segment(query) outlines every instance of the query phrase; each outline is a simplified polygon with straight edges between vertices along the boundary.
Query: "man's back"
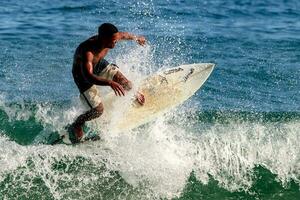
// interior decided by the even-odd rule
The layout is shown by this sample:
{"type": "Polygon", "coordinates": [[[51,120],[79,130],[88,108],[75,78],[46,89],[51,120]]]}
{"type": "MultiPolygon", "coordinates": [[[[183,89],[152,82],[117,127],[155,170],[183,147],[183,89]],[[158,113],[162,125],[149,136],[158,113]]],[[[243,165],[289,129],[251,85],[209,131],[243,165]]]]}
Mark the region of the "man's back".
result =
{"type": "Polygon", "coordinates": [[[80,44],[75,51],[74,56],[72,71],[73,77],[75,82],[79,89],[81,93],[85,91],[93,85],[92,83],[85,78],[84,69],[84,65],[86,61],[85,57],[88,51],[92,53],[94,57],[93,62],[93,66],[98,73],[100,73],[109,63],[105,60],[103,59],[106,54],[107,54],[107,50],[103,48],[97,49],[96,50],[95,46],[99,46],[99,42],[97,38],[97,36],[93,36],[91,37],[80,44]]]}

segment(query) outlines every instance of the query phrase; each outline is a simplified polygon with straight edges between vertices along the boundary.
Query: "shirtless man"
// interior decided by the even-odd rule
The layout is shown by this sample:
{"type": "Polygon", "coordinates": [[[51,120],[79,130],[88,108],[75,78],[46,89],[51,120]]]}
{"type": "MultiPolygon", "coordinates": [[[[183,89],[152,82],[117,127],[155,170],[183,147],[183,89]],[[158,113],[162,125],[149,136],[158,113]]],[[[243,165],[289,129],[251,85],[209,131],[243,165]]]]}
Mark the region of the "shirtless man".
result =
{"type": "MultiPolygon", "coordinates": [[[[85,122],[100,117],[104,109],[99,92],[95,85],[110,86],[114,91],[117,96],[124,96],[126,90],[130,90],[132,88],[132,84],[119,70],[115,64],[109,64],[104,58],[110,49],[114,48],[116,43],[121,40],[134,40],[141,45],[145,45],[146,41],[144,37],[131,34],[127,32],[119,32],[117,28],[112,24],[108,23],[105,23],[98,27],[98,35],[93,36],[79,45],[75,51],[72,72],[74,80],[80,92],[80,99],[89,107],[88,111],[78,116],[74,123],[69,127],[69,131],[73,134],[72,140],[70,136],[72,143],[79,143],[84,134],[82,127],[85,122]]],[[[142,106],[145,100],[143,94],[137,93],[137,100],[142,106]]]]}

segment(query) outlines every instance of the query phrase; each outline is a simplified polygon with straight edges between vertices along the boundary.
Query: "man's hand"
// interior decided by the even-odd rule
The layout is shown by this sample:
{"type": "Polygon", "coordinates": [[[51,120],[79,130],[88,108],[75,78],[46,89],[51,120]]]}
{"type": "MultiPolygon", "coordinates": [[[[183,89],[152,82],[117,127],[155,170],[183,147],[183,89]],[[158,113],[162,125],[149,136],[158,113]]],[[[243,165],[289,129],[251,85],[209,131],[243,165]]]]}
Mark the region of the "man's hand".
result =
{"type": "Polygon", "coordinates": [[[125,91],[123,87],[118,83],[114,81],[109,81],[110,88],[111,87],[114,91],[116,96],[123,96],[121,95],[125,96],[125,91]]]}
{"type": "Polygon", "coordinates": [[[126,32],[118,32],[116,36],[117,41],[122,40],[134,40],[139,44],[143,46],[146,44],[146,40],[145,37],[141,36],[137,36],[133,34],[126,32]]]}
{"type": "Polygon", "coordinates": [[[145,101],[145,98],[143,94],[139,92],[137,92],[136,97],[136,99],[140,105],[144,105],[145,101]]]}
{"type": "Polygon", "coordinates": [[[137,36],[136,39],[135,39],[138,44],[144,46],[146,42],[146,41],[145,37],[141,36],[137,36]]]}

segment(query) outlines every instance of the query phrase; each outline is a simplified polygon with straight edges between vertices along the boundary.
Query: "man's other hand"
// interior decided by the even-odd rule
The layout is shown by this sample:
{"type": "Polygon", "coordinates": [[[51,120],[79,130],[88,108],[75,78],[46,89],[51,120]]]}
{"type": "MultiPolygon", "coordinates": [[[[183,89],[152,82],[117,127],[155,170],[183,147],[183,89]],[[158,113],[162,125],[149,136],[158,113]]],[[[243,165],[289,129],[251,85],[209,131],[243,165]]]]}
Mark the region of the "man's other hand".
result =
{"type": "Polygon", "coordinates": [[[146,42],[146,41],[145,37],[141,36],[137,36],[136,41],[138,44],[144,46],[146,42]]]}
{"type": "Polygon", "coordinates": [[[114,90],[116,96],[125,96],[125,91],[123,87],[118,83],[114,81],[110,81],[109,83],[110,87],[114,90]]]}

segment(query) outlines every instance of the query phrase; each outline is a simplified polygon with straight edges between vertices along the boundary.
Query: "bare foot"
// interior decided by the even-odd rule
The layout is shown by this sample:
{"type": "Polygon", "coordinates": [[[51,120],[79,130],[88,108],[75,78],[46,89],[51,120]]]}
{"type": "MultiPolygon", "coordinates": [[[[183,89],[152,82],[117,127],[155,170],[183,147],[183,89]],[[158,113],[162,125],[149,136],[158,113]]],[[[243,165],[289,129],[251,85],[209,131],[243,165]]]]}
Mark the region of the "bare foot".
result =
{"type": "Polygon", "coordinates": [[[82,138],[84,134],[82,128],[80,126],[76,126],[72,125],[68,128],[68,131],[70,135],[70,139],[72,143],[79,143],[82,138]]]}

